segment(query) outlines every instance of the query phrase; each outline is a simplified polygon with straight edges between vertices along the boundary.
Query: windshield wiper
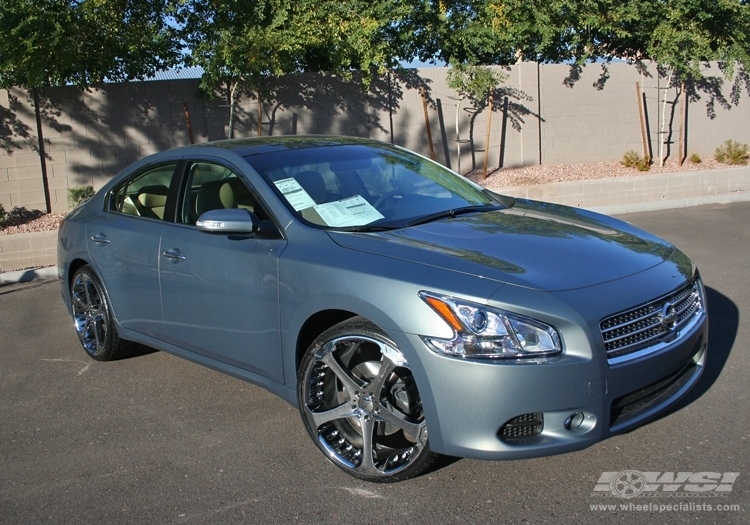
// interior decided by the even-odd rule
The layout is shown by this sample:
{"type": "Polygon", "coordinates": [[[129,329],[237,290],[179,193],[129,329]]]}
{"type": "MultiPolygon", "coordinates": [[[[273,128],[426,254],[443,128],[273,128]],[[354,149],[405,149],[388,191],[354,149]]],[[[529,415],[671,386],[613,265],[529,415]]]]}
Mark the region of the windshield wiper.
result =
{"type": "Polygon", "coordinates": [[[410,227],[426,223],[445,218],[454,218],[459,215],[473,213],[500,210],[505,208],[505,206],[499,205],[479,205],[475,206],[470,206],[448,210],[432,214],[410,221],[405,225],[410,227]]]}

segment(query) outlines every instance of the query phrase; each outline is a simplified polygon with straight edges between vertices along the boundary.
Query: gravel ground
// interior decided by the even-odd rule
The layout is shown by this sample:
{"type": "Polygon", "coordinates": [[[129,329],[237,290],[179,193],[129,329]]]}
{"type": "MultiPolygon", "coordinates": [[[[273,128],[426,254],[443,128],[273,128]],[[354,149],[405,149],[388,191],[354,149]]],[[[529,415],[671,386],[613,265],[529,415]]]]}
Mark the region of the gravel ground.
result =
{"type": "MultiPolygon", "coordinates": [[[[505,187],[541,184],[555,182],[620,177],[723,168],[728,167],[710,157],[697,164],[687,161],[680,167],[676,160],[668,160],[663,167],[652,165],[649,171],[643,172],[622,166],[619,162],[600,162],[575,164],[541,165],[518,168],[490,168],[487,179],[482,179],[481,169],[472,171],[467,177],[490,189],[501,189],[505,187]]],[[[44,214],[37,210],[28,210],[22,208],[12,210],[7,221],[9,225],[0,231],[0,235],[5,235],[56,230],[65,214],[61,213],[44,214]]]]}
{"type": "Polygon", "coordinates": [[[696,164],[686,160],[682,166],[675,160],[669,159],[662,168],[657,164],[652,165],[649,171],[640,172],[633,168],[628,168],[617,162],[601,162],[574,164],[553,164],[530,166],[519,168],[493,168],[489,170],[487,179],[482,179],[481,169],[472,171],[468,176],[472,180],[490,189],[499,189],[512,186],[524,186],[560,182],[619,177],[626,177],[666,173],[725,168],[730,166],[718,162],[713,157],[709,157],[696,164]]]}
{"type": "Polygon", "coordinates": [[[0,230],[0,235],[6,235],[57,230],[66,213],[60,213],[44,214],[37,210],[26,210],[23,207],[21,213],[15,213],[11,212],[8,221],[9,225],[0,230]]]}

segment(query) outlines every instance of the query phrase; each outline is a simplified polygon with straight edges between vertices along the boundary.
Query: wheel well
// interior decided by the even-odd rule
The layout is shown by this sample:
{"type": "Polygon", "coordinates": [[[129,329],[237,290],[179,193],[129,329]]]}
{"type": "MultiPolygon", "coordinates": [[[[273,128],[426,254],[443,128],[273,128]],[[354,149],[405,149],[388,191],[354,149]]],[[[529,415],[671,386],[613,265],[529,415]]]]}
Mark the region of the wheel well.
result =
{"type": "Polygon", "coordinates": [[[317,337],[329,328],[345,320],[355,316],[358,314],[343,310],[326,310],[317,313],[310,317],[303,325],[298,335],[296,351],[296,367],[299,368],[301,360],[305,352],[317,337]]]}
{"type": "Polygon", "coordinates": [[[73,276],[78,269],[85,265],[89,263],[82,259],[74,259],[70,264],[68,273],[67,278],[67,285],[69,289],[70,287],[73,276]]]}

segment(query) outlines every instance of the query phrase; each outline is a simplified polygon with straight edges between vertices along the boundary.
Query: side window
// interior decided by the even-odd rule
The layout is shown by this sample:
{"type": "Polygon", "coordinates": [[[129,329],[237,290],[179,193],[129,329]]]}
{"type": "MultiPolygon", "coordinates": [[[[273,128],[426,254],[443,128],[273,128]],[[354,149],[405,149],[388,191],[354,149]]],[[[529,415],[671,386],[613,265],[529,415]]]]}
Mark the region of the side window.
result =
{"type": "Polygon", "coordinates": [[[144,217],[153,219],[164,220],[164,214],[170,186],[177,163],[170,163],[153,168],[129,178],[123,183],[112,190],[109,200],[109,210],[125,214],[144,217]]]}
{"type": "Polygon", "coordinates": [[[267,218],[265,213],[260,210],[254,196],[246,184],[231,170],[221,165],[205,162],[193,162],[190,167],[181,207],[181,219],[184,224],[194,225],[198,217],[205,212],[218,209],[237,208],[246,209],[257,214],[262,218],[267,218]]]}

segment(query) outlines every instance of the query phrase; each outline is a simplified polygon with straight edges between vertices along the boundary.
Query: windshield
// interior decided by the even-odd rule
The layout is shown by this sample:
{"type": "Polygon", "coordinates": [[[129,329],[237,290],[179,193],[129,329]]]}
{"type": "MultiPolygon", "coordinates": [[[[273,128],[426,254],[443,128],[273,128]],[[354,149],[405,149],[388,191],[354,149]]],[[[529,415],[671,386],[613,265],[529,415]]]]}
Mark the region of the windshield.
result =
{"type": "Polygon", "coordinates": [[[497,206],[497,202],[480,187],[433,162],[402,149],[385,144],[340,144],[308,148],[290,149],[245,157],[253,167],[275,190],[287,206],[300,218],[315,225],[331,228],[350,228],[357,229],[402,227],[421,218],[468,207],[497,206]]]}

